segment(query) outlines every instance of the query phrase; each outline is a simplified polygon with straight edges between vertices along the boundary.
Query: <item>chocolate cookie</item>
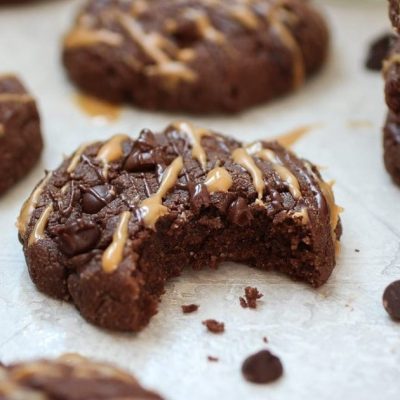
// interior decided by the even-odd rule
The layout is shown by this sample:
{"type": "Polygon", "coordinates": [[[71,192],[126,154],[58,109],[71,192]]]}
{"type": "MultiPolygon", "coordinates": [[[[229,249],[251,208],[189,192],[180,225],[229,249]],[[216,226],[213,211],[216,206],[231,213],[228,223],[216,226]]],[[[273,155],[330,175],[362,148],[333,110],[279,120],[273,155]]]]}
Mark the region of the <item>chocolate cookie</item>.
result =
{"type": "Polygon", "coordinates": [[[389,0],[389,5],[390,3],[389,10],[389,14],[393,25],[395,29],[400,30],[400,2],[397,0],[389,0]]]}
{"type": "Polygon", "coordinates": [[[108,141],[83,145],[55,171],[48,173],[35,189],[23,207],[18,221],[19,233],[31,277],[40,290],[54,297],[72,301],[87,320],[102,327],[117,330],[136,331],[144,327],[155,313],[167,279],[179,275],[185,266],[200,269],[205,267],[216,268],[221,261],[236,261],[265,270],[277,270],[317,287],[327,280],[335,266],[335,247],[340,236],[339,209],[335,204],[330,184],[324,182],[315,167],[274,142],[259,142],[246,146],[236,140],[178,121],[161,133],[143,130],[136,141],[125,135],[116,135],[108,141]]]}
{"type": "Polygon", "coordinates": [[[385,166],[387,170],[396,184],[400,185],[400,116],[398,116],[392,112],[389,112],[386,121],[384,128],[384,136],[383,140],[384,152],[384,160],[385,166]]]}
{"type": "Polygon", "coordinates": [[[155,0],[151,1],[135,0],[90,0],[77,17],[74,27],[66,36],[64,42],[63,60],[71,80],[86,92],[113,102],[131,102],[143,108],[194,112],[198,113],[221,112],[236,112],[294,90],[303,84],[305,78],[319,70],[326,59],[329,41],[329,35],[324,19],[309,3],[302,0],[232,0],[228,1],[204,0],[155,0]]]}
{"type": "Polygon", "coordinates": [[[40,127],[40,119],[34,99],[30,96],[22,84],[15,76],[7,75],[0,75],[0,194],[2,194],[30,171],[39,159],[43,146],[40,127]]]}
{"type": "Polygon", "coordinates": [[[0,366],[0,400],[13,400],[17,399],[30,400],[113,400],[119,399],[134,400],[163,400],[160,396],[141,387],[137,380],[129,374],[113,366],[107,364],[94,362],[74,354],[67,354],[55,360],[40,360],[15,364],[8,366],[0,366]]]}

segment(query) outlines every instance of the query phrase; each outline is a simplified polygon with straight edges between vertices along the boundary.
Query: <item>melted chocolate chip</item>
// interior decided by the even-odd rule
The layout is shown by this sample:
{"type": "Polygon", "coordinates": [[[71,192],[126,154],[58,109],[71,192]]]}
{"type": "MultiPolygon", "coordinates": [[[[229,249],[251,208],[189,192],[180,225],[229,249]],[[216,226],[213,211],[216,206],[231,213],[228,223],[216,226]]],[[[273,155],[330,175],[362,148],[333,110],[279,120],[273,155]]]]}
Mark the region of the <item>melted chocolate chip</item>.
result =
{"type": "Polygon", "coordinates": [[[62,227],[58,233],[59,237],[58,243],[61,251],[68,256],[74,256],[91,250],[97,243],[100,237],[100,232],[98,227],[92,222],[79,219],[71,223],[62,227]]]}
{"type": "Polygon", "coordinates": [[[245,226],[249,224],[253,218],[251,211],[248,206],[247,202],[244,198],[240,197],[232,203],[229,208],[228,213],[228,217],[231,221],[233,223],[240,226],[245,226]]]}
{"type": "Polygon", "coordinates": [[[367,69],[375,71],[381,71],[383,64],[383,62],[388,55],[395,40],[396,36],[390,33],[386,33],[378,38],[373,42],[371,43],[365,65],[367,69]]]}
{"type": "Polygon", "coordinates": [[[400,280],[393,282],[385,289],[383,296],[383,304],[385,309],[390,316],[395,320],[400,321],[400,280]]]}
{"type": "Polygon", "coordinates": [[[143,152],[149,151],[149,150],[153,149],[156,145],[156,140],[154,134],[151,130],[147,129],[143,129],[134,145],[134,148],[143,152]]]}
{"type": "Polygon", "coordinates": [[[244,362],[242,366],[242,372],[246,380],[253,383],[262,384],[270,383],[277,380],[282,376],[283,372],[283,367],[280,359],[267,350],[264,350],[259,352],[248,357],[244,362]]]}
{"type": "Polygon", "coordinates": [[[87,189],[82,198],[82,206],[83,212],[90,214],[94,214],[98,212],[115,198],[115,193],[111,188],[106,185],[100,185],[87,189]]]}
{"type": "Polygon", "coordinates": [[[210,203],[210,196],[207,187],[203,184],[199,184],[195,185],[189,182],[188,187],[190,196],[191,204],[195,210],[199,210],[203,206],[207,207],[210,203]]]}
{"type": "Polygon", "coordinates": [[[124,169],[130,172],[141,172],[150,171],[154,170],[157,164],[158,164],[154,152],[155,151],[143,152],[140,150],[134,150],[127,158],[124,164],[124,169]]]}

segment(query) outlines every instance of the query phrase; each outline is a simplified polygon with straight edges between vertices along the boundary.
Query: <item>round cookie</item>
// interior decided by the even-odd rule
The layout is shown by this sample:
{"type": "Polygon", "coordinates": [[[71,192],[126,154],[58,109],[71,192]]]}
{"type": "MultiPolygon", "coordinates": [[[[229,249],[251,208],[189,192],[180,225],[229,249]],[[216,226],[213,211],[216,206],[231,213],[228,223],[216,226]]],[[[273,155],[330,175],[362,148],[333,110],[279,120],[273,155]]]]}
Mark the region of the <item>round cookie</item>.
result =
{"type": "Polygon", "coordinates": [[[38,161],[43,147],[40,125],[40,119],[36,105],[34,100],[26,90],[20,81],[14,75],[0,75],[0,195],[7,190],[28,173],[38,161]]]}
{"type": "Polygon", "coordinates": [[[105,363],[94,362],[75,354],[66,354],[54,360],[36,360],[5,366],[0,363],[0,399],[5,400],[49,400],[53,399],[72,400],[152,400],[163,400],[158,394],[142,388],[137,380],[125,371],[105,363]]]}
{"type": "Polygon", "coordinates": [[[400,2],[397,0],[389,0],[389,5],[390,3],[389,9],[389,13],[393,26],[396,30],[400,30],[400,2]]]}
{"type": "Polygon", "coordinates": [[[155,313],[167,279],[179,275],[185,266],[196,269],[217,267],[220,262],[229,261],[244,263],[263,270],[276,270],[317,287],[327,281],[335,265],[335,249],[341,234],[339,215],[340,209],[336,206],[330,184],[324,182],[315,167],[274,142],[258,142],[245,146],[240,142],[184,122],[176,122],[159,134],[144,129],[136,141],[125,135],[116,135],[108,141],[83,145],[57,169],[51,172],[40,182],[24,205],[18,221],[19,233],[31,277],[39,289],[48,295],[73,302],[86,320],[99,326],[114,330],[137,331],[144,327],[155,313]]]}
{"type": "Polygon", "coordinates": [[[384,160],[385,166],[387,170],[396,184],[400,186],[400,116],[396,116],[393,112],[389,112],[385,123],[384,130],[383,147],[384,145],[384,160]]]}
{"type": "Polygon", "coordinates": [[[309,3],[302,0],[234,0],[230,1],[202,0],[155,0],[151,1],[135,0],[90,0],[78,16],[73,27],[64,39],[63,60],[71,80],[84,91],[112,102],[130,102],[142,108],[199,113],[224,112],[237,112],[254,105],[262,103],[300,87],[306,78],[319,70],[326,59],[329,41],[328,29],[323,18],[309,3]]]}

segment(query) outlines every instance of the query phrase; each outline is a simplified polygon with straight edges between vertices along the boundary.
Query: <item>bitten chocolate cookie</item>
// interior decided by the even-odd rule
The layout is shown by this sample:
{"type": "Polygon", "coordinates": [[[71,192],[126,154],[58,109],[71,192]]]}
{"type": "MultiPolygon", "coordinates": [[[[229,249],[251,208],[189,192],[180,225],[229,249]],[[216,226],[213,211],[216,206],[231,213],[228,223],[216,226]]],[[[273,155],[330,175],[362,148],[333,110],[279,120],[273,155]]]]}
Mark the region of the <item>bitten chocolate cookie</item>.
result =
{"type": "Polygon", "coordinates": [[[40,119],[34,99],[30,96],[19,80],[15,76],[7,75],[0,75],[0,194],[2,194],[30,171],[39,159],[43,146],[40,127],[40,119]]]}
{"type": "Polygon", "coordinates": [[[7,400],[101,400],[163,400],[160,396],[155,393],[142,388],[136,379],[127,373],[111,365],[91,361],[75,354],[67,354],[55,360],[41,360],[20,363],[8,366],[0,366],[0,400],[7,400]]]}
{"type": "Polygon", "coordinates": [[[19,233],[31,277],[40,290],[54,297],[72,301],[87,320],[102,327],[117,330],[136,331],[144,327],[155,313],[167,279],[179,275],[184,267],[201,268],[216,268],[221,261],[236,261],[265,270],[277,270],[317,287],[327,280],[335,266],[335,247],[340,236],[339,209],[335,204],[330,184],[324,182],[315,167],[276,143],[258,142],[245,146],[240,142],[205,129],[197,128],[186,122],[176,122],[159,134],[144,129],[136,141],[121,133],[107,141],[83,145],[55,171],[48,173],[35,189],[23,207],[18,221],[19,233]]]}
{"type": "Polygon", "coordinates": [[[90,0],[80,13],[73,28],[64,39],[63,60],[71,80],[86,92],[113,102],[131,102],[143,108],[193,112],[197,113],[220,112],[236,112],[294,90],[303,84],[305,78],[319,70],[326,59],[329,41],[328,29],[322,16],[305,0],[169,0],[144,1],[140,0],[90,0]]]}

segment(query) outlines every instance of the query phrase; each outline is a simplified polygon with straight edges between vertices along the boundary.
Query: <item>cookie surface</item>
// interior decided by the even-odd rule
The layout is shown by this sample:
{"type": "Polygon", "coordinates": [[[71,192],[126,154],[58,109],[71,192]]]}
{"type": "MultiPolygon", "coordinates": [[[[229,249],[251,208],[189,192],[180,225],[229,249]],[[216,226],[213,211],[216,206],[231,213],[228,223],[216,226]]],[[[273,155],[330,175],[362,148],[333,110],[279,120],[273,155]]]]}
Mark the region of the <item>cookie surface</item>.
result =
{"type": "Polygon", "coordinates": [[[397,0],[389,0],[389,5],[390,3],[389,9],[389,13],[393,26],[398,30],[400,30],[400,2],[397,0]]]}
{"type": "Polygon", "coordinates": [[[106,141],[82,146],[56,170],[49,173],[33,192],[23,207],[18,223],[20,236],[31,277],[40,290],[54,297],[72,301],[88,321],[108,329],[137,331],[146,325],[155,313],[167,279],[179,275],[185,266],[199,269],[207,267],[216,268],[221,261],[235,261],[265,270],[277,270],[317,287],[327,280],[335,266],[335,247],[341,234],[339,214],[330,185],[322,180],[316,168],[275,143],[259,142],[246,147],[237,141],[201,128],[197,128],[186,122],[176,122],[158,134],[144,129],[136,141],[125,135],[117,135],[106,141]]]}
{"type": "Polygon", "coordinates": [[[291,91],[302,85],[306,77],[318,71],[326,59],[329,39],[328,31],[324,19],[312,7],[310,3],[302,0],[234,0],[230,1],[200,0],[155,0],[151,1],[135,0],[91,0],[83,9],[64,41],[63,60],[71,80],[86,92],[113,102],[127,101],[144,108],[204,113],[211,112],[236,112],[291,91]]]}
{"type": "Polygon", "coordinates": [[[40,119],[34,99],[30,96],[22,84],[15,76],[9,75],[0,75],[0,195],[10,188],[30,171],[39,159],[43,145],[40,127],[40,119]]]}
{"type": "Polygon", "coordinates": [[[0,399],[5,400],[21,399],[27,400],[114,400],[118,399],[131,400],[163,400],[160,396],[153,392],[143,389],[135,378],[123,371],[110,365],[91,361],[83,357],[70,353],[55,360],[40,360],[5,366],[0,365],[0,399]]]}

